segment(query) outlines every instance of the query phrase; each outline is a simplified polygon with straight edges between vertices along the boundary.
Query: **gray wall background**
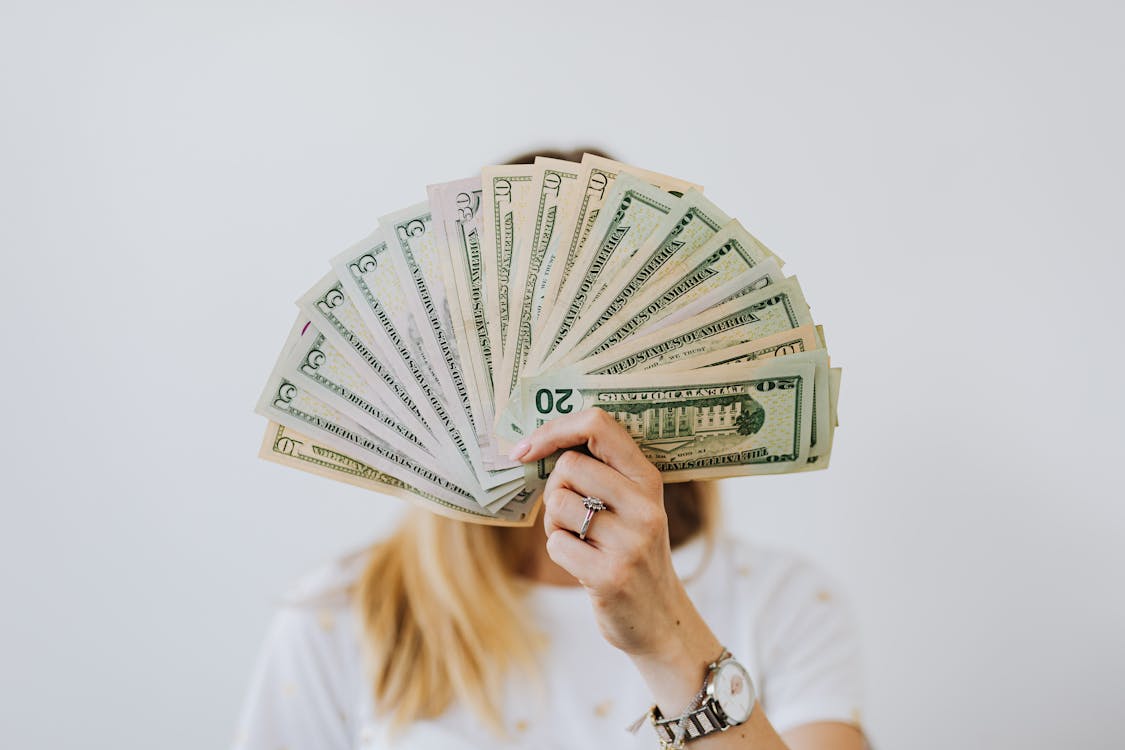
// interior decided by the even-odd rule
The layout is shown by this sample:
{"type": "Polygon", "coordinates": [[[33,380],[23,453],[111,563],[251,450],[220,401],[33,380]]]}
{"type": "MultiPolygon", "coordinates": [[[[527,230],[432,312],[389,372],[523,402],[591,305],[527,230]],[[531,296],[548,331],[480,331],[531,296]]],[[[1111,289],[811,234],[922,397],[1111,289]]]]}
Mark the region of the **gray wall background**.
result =
{"type": "Polygon", "coordinates": [[[790,262],[845,372],[832,470],[807,476],[731,481],[724,486],[731,531],[766,543],[787,545],[829,568],[848,590],[865,637],[869,731],[881,747],[1119,747],[1125,660],[1121,353],[1123,146],[1121,8],[1109,2],[777,3],[381,3],[107,2],[5,3],[0,28],[0,303],[3,307],[0,564],[0,744],[6,747],[202,748],[227,744],[261,633],[280,593],[299,572],[388,531],[399,511],[396,502],[256,460],[263,422],[250,410],[292,318],[291,302],[327,268],[326,259],[373,228],[377,215],[421,199],[424,184],[461,177],[512,152],[544,144],[598,143],[636,164],[692,179],[790,262]]]}

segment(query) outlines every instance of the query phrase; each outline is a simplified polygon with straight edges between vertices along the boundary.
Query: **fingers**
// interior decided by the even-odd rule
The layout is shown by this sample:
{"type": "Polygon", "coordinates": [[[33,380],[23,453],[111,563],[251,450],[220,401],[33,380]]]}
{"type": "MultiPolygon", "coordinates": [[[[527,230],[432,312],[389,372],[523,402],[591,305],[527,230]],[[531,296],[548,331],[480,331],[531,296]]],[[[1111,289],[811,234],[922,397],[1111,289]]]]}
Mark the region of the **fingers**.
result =
{"type": "Polygon", "coordinates": [[[602,558],[604,554],[594,546],[579,539],[569,531],[557,529],[547,537],[546,549],[551,559],[585,586],[597,585],[597,581],[591,579],[599,576],[599,571],[606,567],[602,558]]]}
{"type": "MultiPolygon", "coordinates": [[[[553,490],[545,495],[543,524],[548,538],[555,530],[563,530],[579,534],[588,511],[583,502],[585,496],[566,488],[561,487],[553,490]]],[[[615,536],[620,520],[610,509],[595,512],[590,524],[585,541],[596,546],[615,536]]]]}
{"type": "Polygon", "coordinates": [[[616,515],[628,518],[635,517],[652,503],[650,490],[646,491],[613,468],[592,457],[576,451],[565,451],[558,459],[544,489],[545,498],[560,489],[572,490],[580,499],[591,495],[604,501],[616,515]]]}
{"type": "Polygon", "coordinates": [[[577,533],[585,517],[586,509],[583,504],[583,496],[569,489],[561,487],[545,493],[544,498],[544,514],[543,521],[545,531],[548,537],[556,529],[568,530],[577,533]]]}
{"type": "Polygon", "coordinates": [[[512,452],[513,459],[525,462],[537,460],[560,450],[585,444],[592,455],[635,482],[646,482],[659,481],[659,474],[655,468],[644,456],[636,444],[623,427],[608,413],[598,408],[590,408],[577,413],[563,416],[545,423],[518,445],[512,452]]]}

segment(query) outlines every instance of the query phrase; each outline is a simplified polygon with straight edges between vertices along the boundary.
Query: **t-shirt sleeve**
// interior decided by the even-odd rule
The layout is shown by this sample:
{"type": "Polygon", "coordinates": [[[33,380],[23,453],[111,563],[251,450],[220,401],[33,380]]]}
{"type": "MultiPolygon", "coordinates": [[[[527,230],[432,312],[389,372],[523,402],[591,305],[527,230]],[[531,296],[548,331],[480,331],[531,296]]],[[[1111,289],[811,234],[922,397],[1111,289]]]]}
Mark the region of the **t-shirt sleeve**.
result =
{"type": "Polygon", "coordinates": [[[344,750],[353,746],[356,668],[347,657],[346,644],[341,637],[341,613],[336,610],[287,605],[275,615],[265,638],[243,707],[234,745],[235,750],[344,750]]]}
{"type": "Polygon", "coordinates": [[[763,609],[761,626],[764,638],[762,683],[759,687],[761,702],[772,724],[779,733],[808,723],[830,721],[859,724],[862,693],[861,663],[859,641],[848,605],[837,584],[816,568],[806,563],[794,563],[780,577],[767,606],[763,609]]]}

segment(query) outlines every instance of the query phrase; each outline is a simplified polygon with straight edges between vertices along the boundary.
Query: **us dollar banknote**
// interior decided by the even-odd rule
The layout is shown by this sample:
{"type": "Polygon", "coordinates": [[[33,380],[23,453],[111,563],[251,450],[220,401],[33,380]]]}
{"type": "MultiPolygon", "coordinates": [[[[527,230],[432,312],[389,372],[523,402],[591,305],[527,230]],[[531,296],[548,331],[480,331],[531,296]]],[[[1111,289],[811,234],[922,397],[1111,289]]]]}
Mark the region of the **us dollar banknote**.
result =
{"type": "MultiPolygon", "coordinates": [[[[495,409],[493,379],[493,350],[487,318],[487,291],[485,284],[480,232],[481,182],[479,176],[427,187],[435,225],[444,228],[445,249],[448,256],[448,278],[454,293],[448,296],[454,334],[464,370],[472,382],[469,394],[475,424],[478,420],[489,426],[495,421],[495,409]]],[[[501,455],[490,429],[486,429],[483,435],[478,433],[484,465],[490,469],[510,468],[517,465],[501,455]]]]}
{"type": "MultiPolygon", "coordinates": [[[[731,301],[754,293],[782,280],[783,276],[775,261],[768,258],[728,277],[723,271],[723,255],[726,251],[722,249],[711,255],[716,256],[685,270],[683,276],[675,276],[666,289],[656,289],[660,294],[620,316],[620,322],[603,328],[598,335],[591,335],[555,365],[555,369],[577,366],[585,358],[600,355],[630,337],[644,334],[678,322],[681,312],[683,319],[691,318],[731,301]]],[[[511,442],[522,436],[522,405],[519,399],[511,399],[497,423],[497,432],[511,442]]],[[[592,331],[600,323],[589,323],[592,331]]]]}
{"type": "MultiPolygon", "coordinates": [[[[301,314],[297,318],[286,341],[277,368],[282,374],[308,388],[313,394],[358,423],[389,444],[393,444],[416,461],[423,463],[432,461],[442,456],[441,445],[431,435],[416,432],[400,421],[375,388],[357,372],[347,359],[310,320],[301,314]]],[[[451,477],[456,481],[455,472],[451,477]]]]}
{"type": "Polygon", "coordinates": [[[399,417],[417,433],[424,432],[451,447],[440,427],[440,419],[424,406],[426,401],[401,373],[394,363],[396,354],[367,327],[343,282],[333,274],[327,274],[297,302],[302,311],[348,360],[378,393],[385,404],[393,404],[399,417]]]}
{"type": "Polygon", "coordinates": [[[513,258],[525,233],[524,221],[533,198],[534,165],[499,165],[482,168],[481,238],[483,242],[482,257],[488,292],[488,322],[494,354],[502,354],[510,317],[510,289],[513,258]]]}
{"type": "Polygon", "coordinates": [[[658,327],[670,327],[690,318],[702,315],[709,310],[757,292],[771,284],[778,283],[786,278],[774,258],[770,258],[712,290],[702,290],[697,294],[685,295],[681,304],[674,309],[666,309],[660,312],[660,319],[643,327],[632,333],[625,331],[625,337],[639,333],[647,333],[658,327]]]}
{"type": "Polygon", "coordinates": [[[580,257],[618,174],[629,174],[663,191],[679,196],[693,189],[702,192],[702,186],[667,175],[645,170],[604,157],[587,153],[583,155],[576,181],[578,190],[562,205],[558,227],[552,238],[552,245],[546,254],[545,271],[547,278],[547,289],[543,298],[551,305],[556,302],[576,261],[580,257]]]}
{"type": "Polygon", "coordinates": [[[711,367],[753,362],[807,352],[823,348],[814,326],[806,325],[740,344],[703,353],[667,364],[660,368],[660,372],[684,371],[711,367]]]}
{"type": "Polygon", "coordinates": [[[492,430],[479,416],[474,417],[469,393],[470,383],[464,371],[453,333],[449,299],[444,281],[444,267],[448,257],[439,244],[432,217],[426,202],[380,218],[380,224],[389,240],[391,265],[397,273],[399,282],[406,290],[412,317],[418,324],[421,335],[421,345],[426,351],[448,400],[448,412],[459,431],[468,431],[476,438],[466,442],[472,464],[482,485],[488,490],[516,479],[520,476],[519,468],[490,470],[484,467],[480,450],[481,435],[492,430]]]}
{"type": "Polygon", "coordinates": [[[319,398],[308,389],[278,371],[269,380],[257,406],[258,413],[271,420],[314,437],[337,449],[360,458],[380,471],[397,477],[404,482],[421,489],[463,509],[479,510],[483,507],[474,496],[472,491],[453,482],[447,473],[436,469],[433,464],[415,461],[391,444],[383,440],[319,398]]]}
{"type": "Polygon", "coordinates": [[[602,211],[591,232],[591,240],[571,271],[557,304],[536,333],[531,358],[537,363],[535,371],[540,370],[549,363],[550,358],[564,353],[559,348],[571,331],[588,302],[604,281],[603,272],[617,254],[630,255],[646,241],[664,217],[676,210],[681,203],[681,199],[652,186],[640,179],[623,173],[615,181],[602,211]]]}
{"type": "Polygon", "coordinates": [[[583,317],[592,317],[612,315],[621,310],[641,289],[647,282],[658,278],[681,261],[682,257],[698,248],[714,236],[730,219],[724,212],[696,191],[689,191],[680,200],[673,211],[663,217],[647,239],[638,246],[617,251],[609,258],[600,274],[592,292],[577,313],[578,319],[563,339],[545,359],[541,369],[561,361],[588,335],[589,327],[582,328],[583,317]]]}
{"type": "Polygon", "coordinates": [[[799,361],[811,361],[817,366],[812,392],[814,418],[811,424],[810,447],[807,462],[814,463],[825,457],[831,445],[825,439],[834,427],[830,422],[830,414],[835,415],[835,403],[831,395],[829,358],[815,327],[810,325],[729,347],[674,361],[659,368],[656,372],[681,372],[742,364],[752,366],[777,358],[793,356],[799,361]]]}
{"type": "MultiPolygon", "coordinates": [[[[689,182],[587,153],[577,162],[538,156],[533,164],[489,166],[471,177],[428,185],[425,201],[379,217],[379,228],[332,259],[330,271],[298,300],[298,314],[256,406],[269,423],[261,451],[269,460],[394,496],[450,518],[497,525],[530,524],[553,456],[528,467],[507,457],[509,447],[546,421],[592,406],[612,413],[669,481],[822,469],[829,463],[837,422],[840,372],[829,359],[823,328],[815,324],[797,278],[785,278],[781,259],[689,182]]],[[[238,328],[233,300],[213,303],[227,306],[228,335],[238,328]]]]}
{"type": "Polygon", "coordinates": [[[675,325],[665,326],[649,334],[631,338],[597,356],[586,358],[572,367],[578,371],[593,375],[618,375],[633,371],[646,371],[671,364],[679,360],[732,347],[783,331],[814,324],[796,277],[791,277],[735,299],[675,325]]]}
{"type": "Polygon", "coordinates": [[[501,362],[495,381],[500,384],[495,397],[496,410],[502,411],[506,408],[510,395],[516,391],[518,381],[528,357],[532,344],[533,327],[541,310],[546,289],[544,267],[546,255],[551,248],[559,212],[575,185],[579,164],[555,159],[537,159],[533,168],[532,188],[535,198],[531,213],[526,219],[530,232],[528,237],[520,241],[514,263],[513,282],[509,288],[511,316],[501,362]]]}
{"type": "MultiPolygon", "coordinates": [[[[557,417],[595,406],[611,414],[636,442],[642,453],[661,471],[666,482],[791,471],[807,464],[814,416],[812,393],[817,366],[799,354],[763,362],[758,367],[728,366],[684,373],[646,373],[632,376],[604,377],[557,373],[524,379],[522,395],[528,432],[557,417]]],[[[525,465],[526,486],[540,490],[552,471],[557,454],[525,465]]]]}
{"type": "Polygon", "coordinates": [[[611,291],[610,300],[619,296],[629,298],[635,295],[642,284],[659,276],[662,270],[682,261],[683,257],[703,245],[731,220],[729,216],[699,192],[692,189],[682,196],[676,210],[665,217],[645,242],[630,253],[616,253],[603,273],[601,282],[588,303],[588,307],[598,306],[604,294],[611,291]]]}
{"type": "Polygon", "coordinates": [[[271,462],[404,500],[428,511],[459,521],[507,526],[528,526],[535,521],[534,508],[526,507],[527,503],[502,508],[495,515],[457,505],[402,481],[393,475],[381,471],[298,431],[268,420],[259,453],[260,457],[271,462]]]}
{"type": "MultiPolygon", "coordinates": [[[[603,304],[594,306],[575,325],[575,343],[562,361],[570,362],[601,353],[625,339],[658,323],[671,313],[684,310],[701,299],[708,300],[700,305],[715,304],[714,293],[723,302],[737,290],[751,287],[757,278],[761,287],[780,280],[779,269],[763,246],[736,221],[732,220],[679,261],[667,264],[647,280],[639,273],[634,274],[603,304]],[[747,277],[748,272],[770,261],[769,273],[747,277]]],[[[701,222],[703,235],[710,228],[701,222]]]]}

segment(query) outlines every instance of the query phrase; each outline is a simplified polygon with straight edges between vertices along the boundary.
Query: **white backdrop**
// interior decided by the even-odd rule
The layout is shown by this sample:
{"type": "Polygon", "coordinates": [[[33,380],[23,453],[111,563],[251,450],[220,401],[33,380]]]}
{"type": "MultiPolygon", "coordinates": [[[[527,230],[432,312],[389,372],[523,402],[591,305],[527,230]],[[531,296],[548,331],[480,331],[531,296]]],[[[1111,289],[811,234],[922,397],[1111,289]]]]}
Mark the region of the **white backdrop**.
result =
{"type": "Polygon", "coordinates": [[[1121,315],[1124,106],[1120,11],[1110,2],[592,3],[535,4],[152,2],[5,3],[0,29],[0,281],[9,341],[1,350],[3,514],[0,524],[0,746],[12,747],[208,748],[227,744],[258,642],[278,595],[300,571],[386,531],[399,511],[396,502],[256,460],[263,422],[250,411],[294,313],[291,302],[326,269],[326,259],[373,228],[377,215],[421,199],[424,184],[461,177],[512,152],[543,145],[599,144],[635,164],[692,179],[790,262],[845,369],[833,468],[821,474],[728,482],[729,527],[755,540],[791,546],[826,566],[848,589],[865,638],[869,732],[881,747],[1122,747],[1119,703],[1125,692],[1124,496],[1115,473],[1122,460],[1121,315]]]}

